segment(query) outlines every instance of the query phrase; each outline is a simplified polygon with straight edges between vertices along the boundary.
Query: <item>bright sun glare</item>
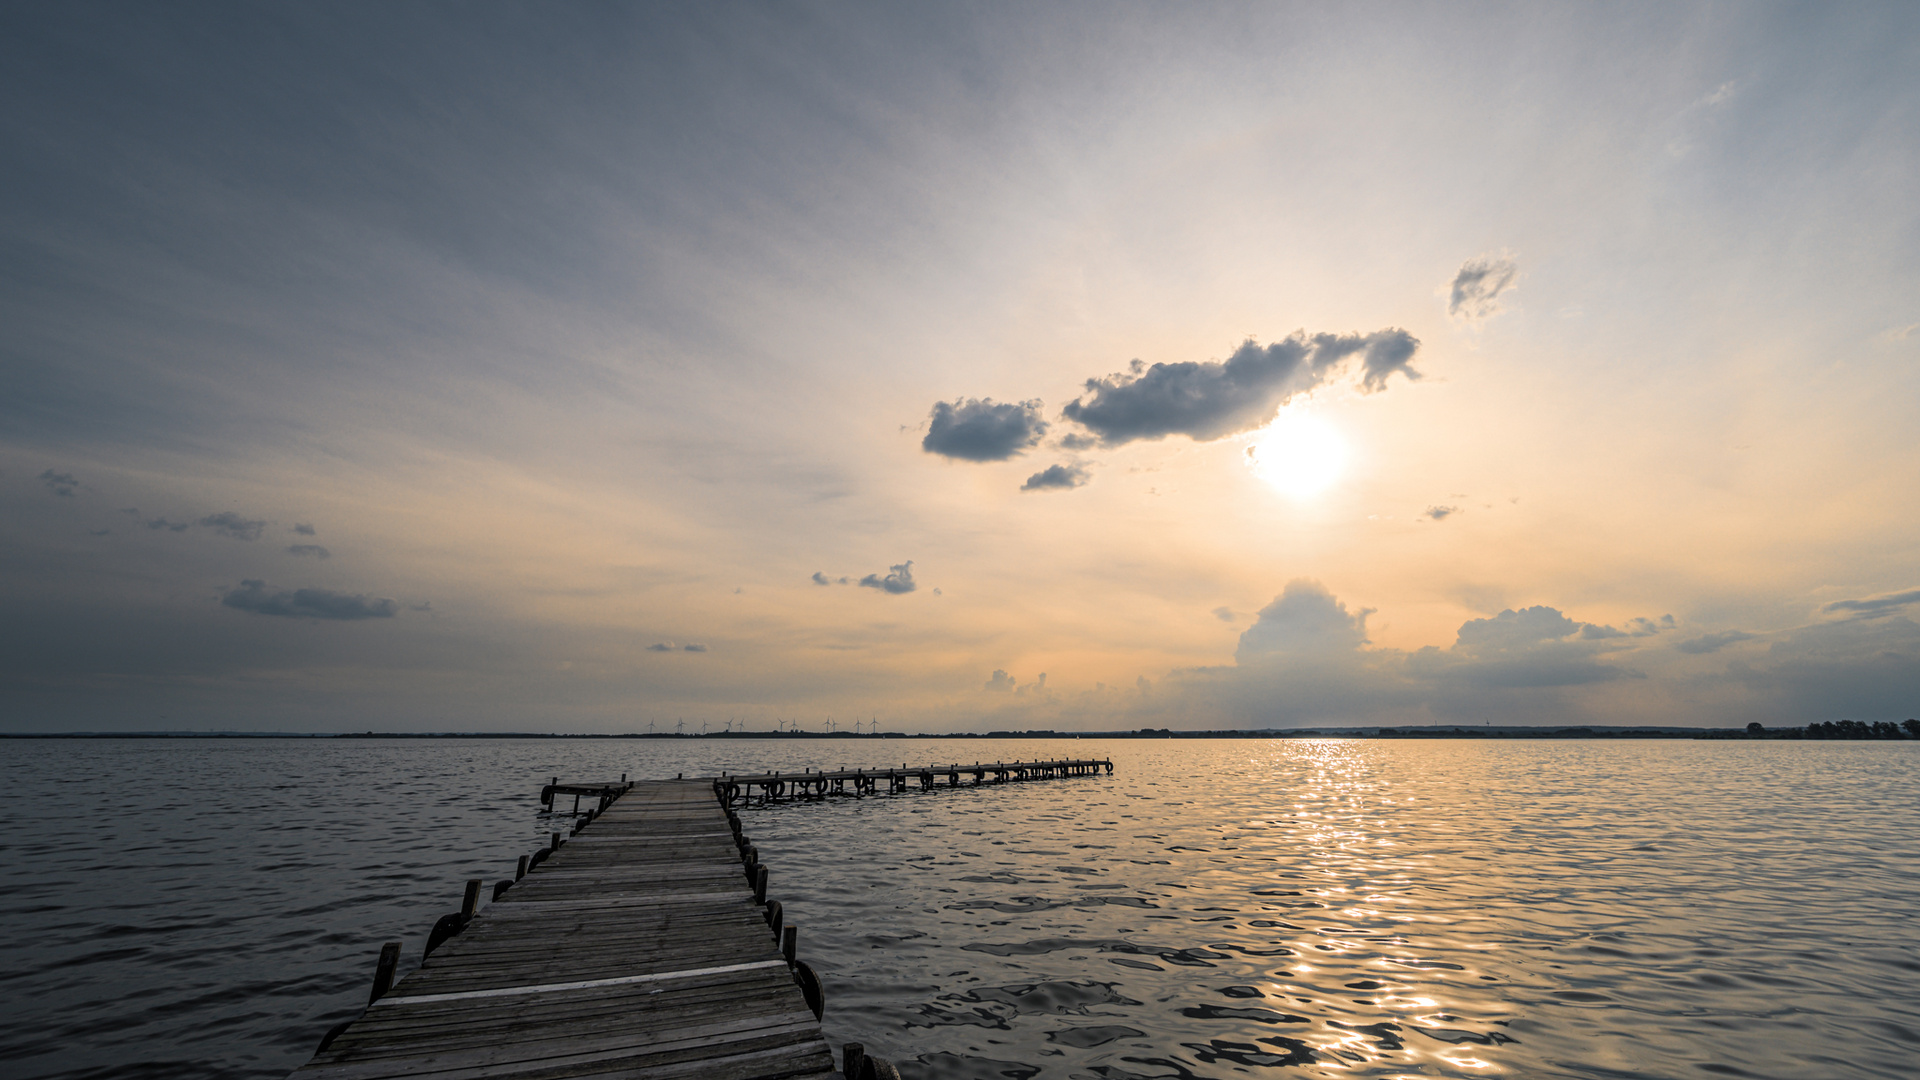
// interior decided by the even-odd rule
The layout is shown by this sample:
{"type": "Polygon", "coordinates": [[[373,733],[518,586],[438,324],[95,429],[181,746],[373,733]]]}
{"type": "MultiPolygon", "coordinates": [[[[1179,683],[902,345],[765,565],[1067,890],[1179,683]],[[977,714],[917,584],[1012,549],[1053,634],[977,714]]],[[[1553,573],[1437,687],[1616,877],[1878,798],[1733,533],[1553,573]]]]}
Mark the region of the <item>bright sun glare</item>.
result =
{"type": "Polygon", "coordinates": [[[1319,418],[1292,410],[1282,410],[1280,414],[1247,450],[1249,463],[1255,474],[1282,492],[1295,497],[1308,497],[1324,491],[1340,477],[1348,457],[1348,447],[1335,428],[1319,418]]]}

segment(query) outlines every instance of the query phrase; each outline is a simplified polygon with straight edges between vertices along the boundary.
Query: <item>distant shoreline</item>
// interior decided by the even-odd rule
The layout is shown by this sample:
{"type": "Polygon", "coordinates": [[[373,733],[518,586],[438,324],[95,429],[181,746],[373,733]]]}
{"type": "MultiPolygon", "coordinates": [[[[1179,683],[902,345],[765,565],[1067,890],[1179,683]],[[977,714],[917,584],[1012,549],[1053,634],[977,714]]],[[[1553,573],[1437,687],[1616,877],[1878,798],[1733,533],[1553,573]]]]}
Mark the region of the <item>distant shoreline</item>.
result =
{"type": "Polygon", "coordinates": [[[1295,738],[1404,739],[1577,739],[1581,740],[1668,739],[1761,741],[1920,741],[1920,721],[1910,719],[1903,724],[1839,721],[1784,728],[1608,727],[1485,726],[1474,728],[1459,726],[1191,730],[1147,729],[1116,731],[997,730],[983,733],[827,732],[792,731],[571,733],[505,732],[360,732],[326,733],[219,731],[58,732],[0,733],[0,739],[364,739],[380,740],[487,739],[703,740],[774,739],[782,740],[1111,739],[1260,739],[1295,738]]]}

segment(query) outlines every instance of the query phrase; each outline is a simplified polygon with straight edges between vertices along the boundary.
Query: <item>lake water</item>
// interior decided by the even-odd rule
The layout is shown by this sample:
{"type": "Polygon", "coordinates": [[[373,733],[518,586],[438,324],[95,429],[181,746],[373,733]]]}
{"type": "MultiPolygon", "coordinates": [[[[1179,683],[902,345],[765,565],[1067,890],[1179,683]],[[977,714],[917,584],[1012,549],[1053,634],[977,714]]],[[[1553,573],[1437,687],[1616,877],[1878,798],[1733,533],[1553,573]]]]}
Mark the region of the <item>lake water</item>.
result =
{"type": "Polygon", "coordinates": [[[1346,1077],[1913,1077],[1920,1054],[1920,842],[1915,839],[1920,743],[1024,740],[1014,741],[3,741],[0,849],[11,872],[0,905],[1,1076],[12,1077],[279,1077],[308,1058],[321,1033],[362,1006],[380,941],[403,939],[412,968],[434,918],[457,907],[464,880],[501,878],[548,833],[535,793],[550,776],[595,780],[746,769],[1061,756],[1112,757],[1113,776],[781,806],[742,813],[807,958],[826,982],[830,1041],[859,1040],[915,1078],[1346,1077]]]}

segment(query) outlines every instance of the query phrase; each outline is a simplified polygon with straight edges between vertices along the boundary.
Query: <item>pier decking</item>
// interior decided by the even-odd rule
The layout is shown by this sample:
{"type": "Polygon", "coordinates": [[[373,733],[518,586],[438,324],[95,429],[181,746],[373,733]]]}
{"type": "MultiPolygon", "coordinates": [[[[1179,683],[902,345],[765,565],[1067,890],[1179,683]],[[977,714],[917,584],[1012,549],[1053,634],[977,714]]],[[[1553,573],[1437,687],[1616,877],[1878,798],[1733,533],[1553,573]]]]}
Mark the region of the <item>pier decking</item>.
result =
{"type": "Polygon", "coordinates": [[[708,781],[635,783],[584,828],[431,953],[424,965],[382,995],[293,1076],[315,1080],[364,1080],[400,1076],[442,1078],[708,1077],[743,1080],[834,1075],[834,1057],[744,874],[736,837],[708,781]]]}
{"type": "MultiPolygon", "coordinates": [[[[825,1008],[819,980],[797,953],[797,929],[785,924],[781,904],[767,899],[768,873],[730,806],[757,795],[761,800],[906,791],[1111,773],[1110,760],[1053,760],[741,775],[639,783],[546,784],[540,802],[553,809],[562,795],[591,800],[567,839],[556,831],[548,848],[522,859],[515,879],[495,885],[492,905],[481,908],[482,881],[469,881],[461,911],[441,918],[428,937],[424,965],[394,984],[400,943],[383,947],[369,1007],[360,1017],[330,1031],[312,1061],[291,1074],[301,1080],[374,1080],[404,1076],[448,1080],[585,1078],[763,1080],[839,1076],[818,1022],[825,1008]]],[[[848,1043],[842,1064],[851,1080],[898,1080],[895,1068],[848,1043]]]]}

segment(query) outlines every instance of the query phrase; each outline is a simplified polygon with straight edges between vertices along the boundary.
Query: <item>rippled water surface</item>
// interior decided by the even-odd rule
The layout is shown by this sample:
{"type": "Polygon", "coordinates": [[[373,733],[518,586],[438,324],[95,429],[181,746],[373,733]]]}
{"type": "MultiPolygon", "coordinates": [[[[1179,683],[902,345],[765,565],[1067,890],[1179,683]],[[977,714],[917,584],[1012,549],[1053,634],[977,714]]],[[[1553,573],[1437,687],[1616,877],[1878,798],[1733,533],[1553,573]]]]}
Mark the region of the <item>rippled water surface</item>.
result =
{"type": "Polygon", "coordinates": [[[1920,743],[1785,743],[1401,741],[525,741],[5,741],[0,844],[11,873],[1,901],[1,1073],[9,1077],[278,1076],[306,1059],[322,1031],[362,1006],[379,941],[403,938],[411,967],[435,917],[457,906],[462,881],[505,876],[548,830],[533,795],[547,778],[657,777],[728,769],[1110,755],[1114,776],[751,809],[744,815],[807,957],[828,985],[827,1034],[898,1061],[907,1077],[1442,1076],[1589,1077],[1911,1077],[1920,1054],[1920,844],[1914,839],[1920,743]]]}

